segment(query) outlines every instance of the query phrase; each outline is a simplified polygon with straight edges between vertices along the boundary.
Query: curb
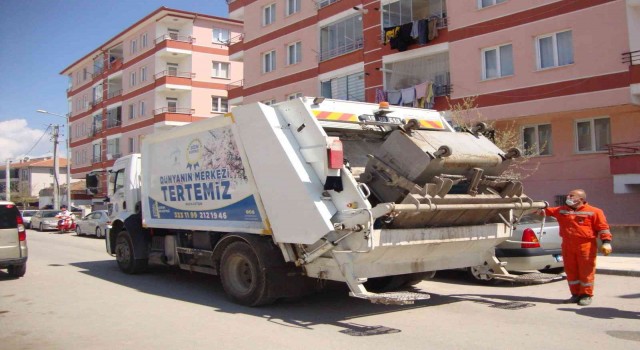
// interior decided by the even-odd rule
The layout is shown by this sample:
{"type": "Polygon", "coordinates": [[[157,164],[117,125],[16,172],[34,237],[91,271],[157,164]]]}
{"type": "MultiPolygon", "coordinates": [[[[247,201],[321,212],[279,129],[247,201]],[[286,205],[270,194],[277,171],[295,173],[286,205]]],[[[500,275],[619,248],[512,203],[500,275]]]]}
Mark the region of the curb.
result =
{"type": "Polygon", "coordinates": [[[596,274],[609,275],[625,276],[630,277],[640,277],[640,271],[628,270],[603,269],[598,269],[598,267],[596,270],[596,274]]]}

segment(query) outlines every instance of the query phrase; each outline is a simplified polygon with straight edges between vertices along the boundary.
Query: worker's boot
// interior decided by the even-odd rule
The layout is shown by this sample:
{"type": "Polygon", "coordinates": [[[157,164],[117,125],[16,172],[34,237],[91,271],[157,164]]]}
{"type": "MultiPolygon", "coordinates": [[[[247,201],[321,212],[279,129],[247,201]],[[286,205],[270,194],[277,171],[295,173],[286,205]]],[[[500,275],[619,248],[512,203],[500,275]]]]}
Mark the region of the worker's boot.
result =
{"type": "Polygon", "coordinates": [[[578,305],[581,306],[586,306],[590,305],[592,301],[592,297],[588,295],[582,295],[581,297],[580,295],[580,300],[578,301],[578,305]]]}
{"type": "Polygon", "coordinates": [[[567,304],[574,304],[579,302],[580,300],[580,296],[578,295],[572,295],[571,298],[564,300],[564,303],[567,304]]]}

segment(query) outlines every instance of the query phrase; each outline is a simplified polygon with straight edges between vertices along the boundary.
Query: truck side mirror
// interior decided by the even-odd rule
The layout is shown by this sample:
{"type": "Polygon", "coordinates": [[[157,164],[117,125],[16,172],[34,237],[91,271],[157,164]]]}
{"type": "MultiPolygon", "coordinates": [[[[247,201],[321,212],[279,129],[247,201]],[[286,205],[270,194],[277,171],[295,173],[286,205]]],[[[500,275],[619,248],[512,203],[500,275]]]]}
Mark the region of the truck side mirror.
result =
{"type": "Polygon", "coordinates": [[[95,194],[98,192],[99,184],[99,180],[97,175],[93,173],[88,173],[85,177],[85,183],[86,187],[91,193],[95,194]]]}

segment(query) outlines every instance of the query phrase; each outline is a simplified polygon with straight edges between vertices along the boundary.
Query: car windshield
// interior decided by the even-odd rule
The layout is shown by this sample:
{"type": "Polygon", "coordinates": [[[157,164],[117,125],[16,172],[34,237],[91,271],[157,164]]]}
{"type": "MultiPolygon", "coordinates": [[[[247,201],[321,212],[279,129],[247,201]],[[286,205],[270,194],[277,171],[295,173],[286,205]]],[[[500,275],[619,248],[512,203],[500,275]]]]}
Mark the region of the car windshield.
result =
{"type": "MultiPolygon", "coordinates": [[[[529,215],[525,215],[521,218],[520,223],[523,224],[539,224],[542,222],[543,216],[542,216],[535,214],[531,214],[529,215]]],[[[547,216],[543,218],[545,218],[545,223],[552,222],[554,223],[558,221],[553,217],[547,216]]]]}
{"type": "Polygon", "coordinates": [[[23,211],[22,214],[23,217],[30,217],[34,215],[35,213],[35,211],[23,211]]]}

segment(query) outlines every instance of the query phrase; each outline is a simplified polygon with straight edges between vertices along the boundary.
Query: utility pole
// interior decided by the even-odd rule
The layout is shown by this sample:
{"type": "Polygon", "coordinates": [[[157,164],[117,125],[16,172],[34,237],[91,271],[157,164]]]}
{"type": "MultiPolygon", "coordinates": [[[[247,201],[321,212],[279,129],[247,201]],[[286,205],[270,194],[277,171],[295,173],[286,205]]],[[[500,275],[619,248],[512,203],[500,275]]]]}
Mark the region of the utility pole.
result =
{"type": "Polygon", "coordinates": [[[6,197],[6,201],[10,201],[10,165],[11,161],[8,159],[6,160],[6,164],[5,181],[6,179],[5,185],[6,197]]]}
{"type": "Polygon", "coordinates": [[[59,129],[59,125],[53,125],[52,135],[54,146],[53,145],[54,175],[53,198],[53,209],[58,210],[60,209],[59,196],[59,173],[58,156],[57,152],[59,129]]]}

